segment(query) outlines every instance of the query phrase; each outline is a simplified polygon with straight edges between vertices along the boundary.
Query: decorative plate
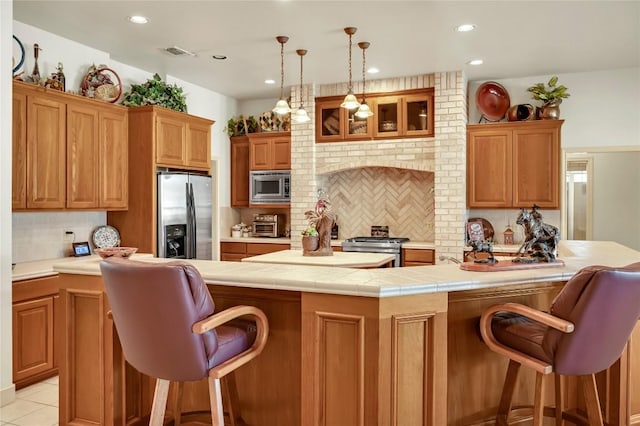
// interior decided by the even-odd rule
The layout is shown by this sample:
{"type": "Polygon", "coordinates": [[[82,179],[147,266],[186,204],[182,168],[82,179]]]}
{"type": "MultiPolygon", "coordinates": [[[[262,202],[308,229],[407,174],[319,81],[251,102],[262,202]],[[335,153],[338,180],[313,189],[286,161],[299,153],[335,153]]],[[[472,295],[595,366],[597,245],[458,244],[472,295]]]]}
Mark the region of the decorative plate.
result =
{"type": "Polygon", "coordinates": [[[113,227],[108,225],[104,225],[99,227],[94,230],[93,235],[93,243],[96,248],[110,248],[119,246],[120,242],[120,236],[117,230],[113,227]]]}
{"type": "Polygon", "coordinates": [[[476,92],[476,103],[479,110],[487,121],[500,121],[505,115],[510,106],[510,98],[508,92],[503,86],[496,82],[489,81],[480,85],[476,92]]]}

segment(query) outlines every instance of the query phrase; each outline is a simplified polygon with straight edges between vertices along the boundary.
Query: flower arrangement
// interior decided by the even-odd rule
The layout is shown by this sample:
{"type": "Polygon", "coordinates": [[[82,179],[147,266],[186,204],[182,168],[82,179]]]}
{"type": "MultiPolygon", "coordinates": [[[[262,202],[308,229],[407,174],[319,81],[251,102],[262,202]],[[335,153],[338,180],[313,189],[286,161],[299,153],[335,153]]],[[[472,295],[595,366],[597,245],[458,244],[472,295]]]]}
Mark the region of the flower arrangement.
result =
{"type": "Polygon", "coordinates": [[[318,232],[315,226],[316,225],[310,224],[307,228],[303,230],[301,234],[302,234],[303,237],[315,237],[319,236],[318,232]]]}

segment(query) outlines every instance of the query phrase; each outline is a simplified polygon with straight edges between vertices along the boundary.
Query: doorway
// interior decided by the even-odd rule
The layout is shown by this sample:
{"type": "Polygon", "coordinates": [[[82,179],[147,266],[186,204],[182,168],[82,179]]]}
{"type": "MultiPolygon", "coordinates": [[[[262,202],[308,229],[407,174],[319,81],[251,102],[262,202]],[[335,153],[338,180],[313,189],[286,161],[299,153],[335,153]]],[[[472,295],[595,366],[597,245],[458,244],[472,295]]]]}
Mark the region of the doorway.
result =
{"type": "Polygon", "coordinates": [[[593,205],[593,157],[573,154],[568,154],[566,161],[565,188],[566,204],[566,239],[573,240],[591,240],[593,232],[593,223],[592,219],[593,205]]]}

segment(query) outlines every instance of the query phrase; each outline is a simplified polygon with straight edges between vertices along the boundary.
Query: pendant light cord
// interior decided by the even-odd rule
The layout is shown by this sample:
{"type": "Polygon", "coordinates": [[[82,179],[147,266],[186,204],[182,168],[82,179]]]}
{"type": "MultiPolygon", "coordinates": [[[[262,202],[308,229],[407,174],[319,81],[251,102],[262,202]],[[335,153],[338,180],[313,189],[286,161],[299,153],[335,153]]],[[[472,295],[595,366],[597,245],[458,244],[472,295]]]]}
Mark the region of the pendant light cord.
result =
{"type": "Polygon", "coordinates": [[[303,106],[303,97],[302,93],[303,87],[303,54],[300,54],[300,90],[299,88],[300,95],[299,93],[300,99],[300,107],[302,110],[303,106]]]}
{"type": "Polygon", "coordinates": [[[362,69],[363,85],[363,90],[362,94],[363,94],[362,102],[364,105],[365,101],[366,81],[366,77],[365,68],[366,70],[365,62],[366,64],[365,53],[366,47],[363,47],[362,49],[363,65],[362,69]]]}
{"type": "Polygon", "coordinates": [[[352,54],[352,35],[350,32],[349,37],[349,47],[348,51],[349,59],[348,57],[349,73],[349,79],[348,92],[352,91],[352,60],[351,62],[352,54]]]}
{"type": "Polygon", "coordinates": [[[285,43],[281,42],[281,83],[280,88],[281,90],[280,95],[280,99],[284,99],[284,93],[283,89],[284,79],[284,44],[285,43]]]}

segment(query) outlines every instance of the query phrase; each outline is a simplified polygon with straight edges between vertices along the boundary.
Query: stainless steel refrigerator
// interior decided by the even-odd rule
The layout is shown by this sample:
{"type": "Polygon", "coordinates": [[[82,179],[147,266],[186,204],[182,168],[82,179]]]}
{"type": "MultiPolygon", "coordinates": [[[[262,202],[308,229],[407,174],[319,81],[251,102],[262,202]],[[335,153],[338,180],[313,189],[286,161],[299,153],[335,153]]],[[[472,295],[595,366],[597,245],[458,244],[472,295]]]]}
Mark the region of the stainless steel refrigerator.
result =
{"type": "Polygon", "coordinates": [[[157,246],[158,257],[172,258],[212,260],[212,177],[182,172],[174,172],[162,171],[157,173],[157,246]]]}

